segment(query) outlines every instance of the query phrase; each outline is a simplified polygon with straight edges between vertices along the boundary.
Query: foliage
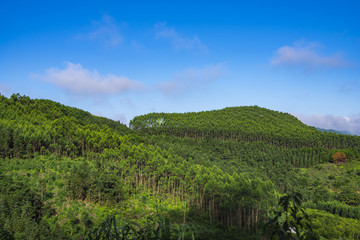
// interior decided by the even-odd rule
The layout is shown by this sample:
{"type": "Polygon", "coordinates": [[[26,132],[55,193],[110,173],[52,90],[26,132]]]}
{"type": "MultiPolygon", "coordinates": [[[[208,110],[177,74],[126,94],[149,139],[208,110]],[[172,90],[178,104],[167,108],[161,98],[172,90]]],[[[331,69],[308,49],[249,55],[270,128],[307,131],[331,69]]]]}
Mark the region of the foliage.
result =
{"type": "Polygon", "coordinates": [[[44,209],[45,207],[39,195],[34,192],[26,185],[20,182],[15,181],[10,177],[0,174],[0,227],[1,239],[60,239],[62,236],[61,232],[58,232],[56,227],[51,230],[48,224],[43,219],[46,213],[44,209]]]}
{"type": "MultiPolygon", "coordinates": [[[[0,95],[0,166],[1,186],[0,232],[5,239],[52,239],[81,239],[109,234],[125,238],[168,238],[170,231],[170,238],[199,239],[258,239],[262,233],[262,227],[268,220],[280,194],[291,191],[301,192],[306,207],[323,210],[341,216],[358,219],[357,206],[360,187],[359,137],[322,133],[303,124],[291,115],[256,107],[240,107],[207,112],[178,114],[150,114],[135,118],[131,123],[132,130],[116,121],[94,116],[84,111],[47,100],[35,100],[17,94],[8,99],[0,95]],[[339,165],[329,163],[337,151],[346,154],[346,163],[339,165]]],[[[301,207],[295,204],[300,211],[291,211],[295,198],[289,198],[288,214],[283,214],[278,219],[282,224],[288,218],[288,225],[297,224],[302,230],[307,221],[301,207]]],[[[324,236],[322,230],[326,224],[320,216],[315,229],[324,236]]],[[[332,215],[334,222],[351,221],[332,215]]]]}
{"type": "Polygon", "coordinates": [[[316,203],[310,202],[310,201],[304,204],[308,208],[316,209],[325,211],[332,214],[340,216],[346,218],[351,218],[355,219],[360,220],[360,207],[358,206],[351,206],[347,204],[334,200],[332,201],[320,201],[316,203]]]}
{"type": "Polygon", "coordinates": [[[171,239],[171,227],[168,218],[160,217],[159,215],[154,218],[154,216],[149,216],[147,219],[148,222],[147,227],[139,228],[135,225],[130,223],[127,223],[121,226],[117,225],[115,216],[107,218],[105,222],[101,224],[100,228],[96,228],[93,232],[90,232],[87,239],[89,240],[106,239],[116,239],[120,240],[135,239],[147,239],[160,240],[171,239]]]}
{"type": "Polygon", "coordinates": [[[235,107],[203,112],[178,114],[179,113],[152,113],[136,117],[130,122],[130,127],[135,130],[155,134],[160,134],[164,133],[180,137],[190,137],[198,139],[208,139],[245,141],[249,142],[260,141],[273,145],[288,147],[301,147],[344,148],[350,148],[359,146],[360,141],[360,137],[330,133],[321,132],[312,127],[307,126],[290,114],[273,111],[255,106],[248,107],[235,107]]]}
{"type": "Polygon", "coordinates": [[[360,239],[360,231],[359,227],[360,225],[360,221],[352,219],[339,217],[339,216],[318,210],[309,209],[308,212],[310,220],[311,220],[314,232],[328,239],[360,239]]]}
{"type": "Polygon", "coordinates": [[[119,144],[118,135],[130,134],[131,130],[119,123],[105,118],[94,116],[87,112],[74,108],[66,107],[58,103],[48,100],[32,100],[27,96],[13,95],[10,99],[0,95],[0,157],[29,157],[33,156],[37,153],[44,154],[55,154],[70,156],[84,156],[86,151],[91,151],[98,152],[105,148],[115,147],[119,144]]]}
{"type": "Polygon", "coordinates": [[[342,152],[337,152],[332,155],[333,161],[336,164],[342,163],[346,161],[346,154],[342,152]]]}
{"type": "Polygon", "coordinates": [[[266,233],[269,235],[270,239],[320,239],[313,231],[310,220],[304,208],[301,206],[302,202],[302,198],[301,194],[297,193],[291,193],[280,198],[278,205],[279,205],[280,209],[279,211],[275,211],[275,216],[265,225],[266,233]]]}

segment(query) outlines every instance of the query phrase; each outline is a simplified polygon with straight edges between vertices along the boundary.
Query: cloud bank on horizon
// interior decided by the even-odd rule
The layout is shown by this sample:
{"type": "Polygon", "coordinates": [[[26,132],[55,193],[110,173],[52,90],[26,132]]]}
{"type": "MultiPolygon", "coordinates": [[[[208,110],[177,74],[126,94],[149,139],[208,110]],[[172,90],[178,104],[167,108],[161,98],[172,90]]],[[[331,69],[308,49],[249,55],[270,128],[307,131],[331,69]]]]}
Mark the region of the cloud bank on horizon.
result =
{"type": "Polygon", "coordinates": [[[309,115],[305,114],[295,113],[296,114],[292,114],[295,116],[304,123],[308,125],[325,129],[331,129],[341,131],[346,131],[352,134],[359,135],[360,137],[360,114],[353,116],[349,117],[345,116],[323,115],[317,114],[309,115]]]}

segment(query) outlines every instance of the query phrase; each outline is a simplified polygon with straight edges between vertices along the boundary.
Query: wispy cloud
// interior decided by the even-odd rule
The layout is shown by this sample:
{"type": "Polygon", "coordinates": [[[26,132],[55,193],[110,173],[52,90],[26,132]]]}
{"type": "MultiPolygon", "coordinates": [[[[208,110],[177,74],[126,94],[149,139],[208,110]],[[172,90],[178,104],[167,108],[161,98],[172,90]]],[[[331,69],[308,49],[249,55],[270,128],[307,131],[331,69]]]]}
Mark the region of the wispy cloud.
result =
{"type": "Polygon", "coordinates": [[[11,88],[9,87],[5,84],[4,83],[0,83],[0,95],[7,95],[11,93],[11,88]]]}
{"type": "Polygon", "coordinates": [[[306,70],[313,70],[321,68],[339,68],[349,66],[349,64],[344,58],[342,52],[339,52],[328,56],[322,55],[318,52],[319,44],[312,42],[307,43],[302,41],[296,43],[292,46],[283,46],[278,48],[270,63],[272,66],[281,67],[300,67],[306,70]]]}
{"type": "Polygon", "coordinates": [[[176,74],[172,81],[164,82],[158,84],[158,88],[165,94],[180,94],[191,88],[199,88],[206,84],[216,80],[224,74],[224,70],[223,63],[218,63],[220,64],[205,67],[201,68],[190,68],[180,72],[176,74]]]}
{"type": "Polygon", "coordinates": [[[117,113],[114,117],[113,119],[117,121],[119,121],[123,124],[129,125],[128,124],[129,122],[125,114],[123,113],[117,113]]]}
{"type": "Polygon", "coordinates": [[[195,49],[199,50],[203,52],[207,52],[208,50],[207,48],[200,40],[196,35],[192,37],[187,37],[183,36],[174,29],[176,28],[168,27],[165,22],[161,22],[163,23],[159,23],[155,24],[156,39],[169,39],[172,43],[175,49],[195,49]]]}
{"type": "Polygon", "coordinates": [[[353,82],[343,83],[343,84],[339,86],[339,93],[346,94],[352,93],[352,92],[356,91],[360,91],[360,83],[355,81],[351,81],[353,82]]]}
{"type": "Polygon", "coordinates": [[[143,45],[139,43],[135,40],[132,40],[131,42],[131,46],[134,48],[137,53],[141,53],[143,52],[145,48],[144,45],[143,45]]]}
{"type": "Polygon", "coordinates": [[[325,129],[332,129],[340,131],[345,131],[349,132],[353,134],[360,135],[360,114],[351,117],[345,116],[323,115],[316,114],[312,115],[300,114],[297,113],[293,114],[293,115],[303,122],[308,125],[317,127],[325,129]]]}
{"type": "Polygon", "coordinates": [[[133,101],[129,98],[124,96],[124,98],[123,96],[120,100],[119,98],[119,104],[121,104],[121,105],[130,109],[136,109],[137,107],[133,101]]]}
{"type": "Polygon", "coordinates": [[[73,93],[82,94],[112,94],[123,93],[131,91],[138,91],[144,89],[143,84],[137,81],[131,80],[125,77],[121,77],[111,74],[104,74],[106,75],[99,74],[97,70],[92,70],[92,71],[82,67],[80,64],[76,64],[69,62],[65,62],[65,69],[51,68],[46,70],[46,73],[42,75],[32,75],[33,78],[35,78],[50,82],[64,89],[73,93]]]}
{"type": "Polygon", "coordinates": [[[83,34],[79,34],[77,38],[84,39],[85,39],[93,41],[98,41],[105,45],[105,46],[109,46],[114,47],[120,45],[123,41],[123,37],[120,33],[120,25],[116,23],[116,21],[110,16],[106,14],[104,15],[103,15],[100,21],[92,21],[92,25],[90,30],[87,32],[83,34]]]}

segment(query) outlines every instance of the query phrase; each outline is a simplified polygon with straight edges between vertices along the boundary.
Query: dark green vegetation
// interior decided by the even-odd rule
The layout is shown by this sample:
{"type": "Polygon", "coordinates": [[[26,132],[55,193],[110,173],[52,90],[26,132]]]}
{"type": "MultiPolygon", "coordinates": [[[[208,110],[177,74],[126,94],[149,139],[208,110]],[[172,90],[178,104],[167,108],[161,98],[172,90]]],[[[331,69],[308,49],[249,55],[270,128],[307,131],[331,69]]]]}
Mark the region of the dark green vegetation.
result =
{"type": "MultiPolygon", "coordinates": [[[[360,235],[360,196],[360,137],[321,132],[303,124],[291,115],[256,107],[239,107],[207,112],[179,114],[150,114],[134,118],[130,123],[131,129],[117,122],[47,100],[33,100],[24,96],[12,95],[10,99],[0,96],[0,229],[1,239],[99,239],[111,236],[120,239],[205,239],[258,239],[267,233],[263,227],[279,211],[277,203],[284,193],[299,192],[314,234],[330,239],[345,237],[349,239],[358,239],[360,235]],[[343,156],[347,156],[335,165],[333,156],[343,156]]],[[[307,231],[307,224],[299,225],[307,231]]]]}
{"type": "Polygon", "coordinates": [[[315,239],[320,239],[320,236],[314,232],[312,228],[312,224],[310,219],[304,208],[301,206],[302,202],[302,198],[301,194],[297,193],[293,193],[284,196],[280,198],[279,203],[280,211],[275,211],[274,216],[265,226],[265,230],[270,239],[315,239]]]}
{"type": "Polygon", "coordinates": [[[170,135],[184,138],[189,137],[197,139],[207,139],[226,140],[253,142],[261,141],[268,144],[284,147],[294,147],[299,148],[303,147],[336,148],[349,148],[358,147],[360,143],[360,138],[351,136],[334,134],[325,134],[317,130],[302,123],[292,115],[269,110],[255,106],[251,107],[235,107],[212,111],[193,113],[175,114],[153,113],[137,117],[131,121],[130,126],[132,129],[139,130],[153,134],[158,134],[165,133],[170,135]]]}

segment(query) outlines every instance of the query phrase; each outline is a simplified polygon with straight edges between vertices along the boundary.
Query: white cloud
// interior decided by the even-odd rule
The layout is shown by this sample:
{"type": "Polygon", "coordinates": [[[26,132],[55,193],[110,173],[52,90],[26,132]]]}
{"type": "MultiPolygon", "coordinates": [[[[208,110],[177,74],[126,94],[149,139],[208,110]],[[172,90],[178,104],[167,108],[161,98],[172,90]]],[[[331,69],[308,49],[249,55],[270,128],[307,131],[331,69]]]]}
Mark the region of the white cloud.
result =
{"type": "Polygon", "coordinates": [[[120,33],[120,27],[111,16],[105,14],[100,21],[93,21],[92,24],[91,30],[84,34],[82,34],[78,35],[78,38],[91,40],[95,41],[99,41],[105,45],[114,47],[117,46],[123,42],[123,37],[120,33]]]}
{"type": "Polygon", "coordinates": [[[349,64],[343,57],[341,52],[328,56],[323,56],[318,53],[317,50],[319,46],[317,43],[307,43],[307,44],[303,41],[297,43],[292,46],[283,46],[278,49],[275,54],[270,63],[272,66],[276,66],[283,67],[281,66],[294,67],[301,67],[307,70],[312,70],[322,68],[339,68],[348,66],[349,64]]]}
{"type": "Polygon", "coordinates": [[[196,35],[193,37],[185,37],[180,34],[173,28],[167,27],[166,23],[165,22],[156,24],[155,23],[156,39],[160,39],[162,38],[171,40],[172,43],[176,50],[177,49],[197,49],[206,52],[208,51],[207,47],[204,45],[196,35]]]}
{"type": "Polygon", "coordinates": [[[182,93],[188,89],[196,87],[198,88],[206,84],[216,80],[224,74],[223,63],[219,63],[219,64],[202,68],[190,68],[183,71],[177,74],[172,81],[164,82],[158,84],[159,89],[163,92],[167,94],[182,93]]]}
{"type": "Polygon", "coordinates": [[[135,81],[129,79],[125,77],[121,77],[110,74],[103,75],[99,74],[97,70],[92,71],[82,67],[80,64],[74,64],[70,62],[66,62],[66,66],[65,69],[52,68],[48,69],[44,75],[32,75],[33,78],[37,78],[45,81],[53,83],[58,86],[64,89],[74,93],[81,94],[108,94],[125,93],[125,92],[142,90],[144,87],[142,83],[135,81]]]}
{"type": "Polygon", "coordinates": [[[346,131],[351,133],[354,134],[360,135],[360,114],[351,117],[345,116],[323,115],[316,114],[312,115],[298,114],[292,114],[295,116],[304,123],[308,125],[317,127],[325,129],[332,129],[340,131],[346,131]]]}

